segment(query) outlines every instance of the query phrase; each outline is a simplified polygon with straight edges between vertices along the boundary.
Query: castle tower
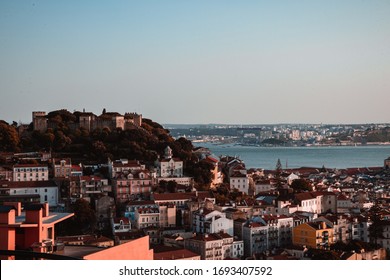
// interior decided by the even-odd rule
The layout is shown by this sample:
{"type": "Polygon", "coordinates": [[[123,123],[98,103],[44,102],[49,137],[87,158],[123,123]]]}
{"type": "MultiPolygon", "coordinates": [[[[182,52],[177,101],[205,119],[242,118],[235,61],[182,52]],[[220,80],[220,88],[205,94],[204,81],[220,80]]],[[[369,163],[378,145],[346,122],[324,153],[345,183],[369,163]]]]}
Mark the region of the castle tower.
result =
{"type": "Polygon", "coordinates": [[[47,123],[46,112],[42,111],[34,111],[36,112],[32,112],[33,128],[33,129],[41,132],[45,132],[47,129],[47,123]]]}
{"type": "Polygon", "coordinates": [[[125,128],[128,129],[135,127],[141,127],[142,125],[142,116],[141,114],[133,113],[125,113],[124,118],[125,116],[125,128]]]}

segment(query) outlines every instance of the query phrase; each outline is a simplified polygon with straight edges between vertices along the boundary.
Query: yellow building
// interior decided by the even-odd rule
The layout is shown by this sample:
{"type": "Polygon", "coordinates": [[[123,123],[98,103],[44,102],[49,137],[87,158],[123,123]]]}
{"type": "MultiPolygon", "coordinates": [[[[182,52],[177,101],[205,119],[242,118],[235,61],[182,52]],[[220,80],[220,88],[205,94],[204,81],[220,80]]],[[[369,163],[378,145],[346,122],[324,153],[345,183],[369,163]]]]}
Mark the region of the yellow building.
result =
{"type": "Polygon", "coordinates": [[[328,225],[324,222],[319,221],[317,222],[310,222],[302,224],[293,228],[293,244],[299,246],[304,246],[312,248],[321,249],[327,249],[333,243],[333,239],[334,231],[332,227],[328,225]]]}

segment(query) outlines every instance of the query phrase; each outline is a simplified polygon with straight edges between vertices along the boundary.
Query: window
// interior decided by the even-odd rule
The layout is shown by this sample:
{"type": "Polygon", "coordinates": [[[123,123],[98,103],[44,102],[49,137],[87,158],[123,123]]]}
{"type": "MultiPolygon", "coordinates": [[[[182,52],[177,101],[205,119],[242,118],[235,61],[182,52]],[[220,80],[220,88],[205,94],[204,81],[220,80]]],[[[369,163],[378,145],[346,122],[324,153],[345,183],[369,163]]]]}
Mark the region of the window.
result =
{"type": "Polygon", "coordinates": [[[45,189],[44,191],[46,194],[47,190],[47,189],[45,189]]]}
{"type": "Polygon", "coordinates": [[[48,199],[47,200],[47,195],[46,196],[45,194],[44,199],[46,203],[48,199]]]}

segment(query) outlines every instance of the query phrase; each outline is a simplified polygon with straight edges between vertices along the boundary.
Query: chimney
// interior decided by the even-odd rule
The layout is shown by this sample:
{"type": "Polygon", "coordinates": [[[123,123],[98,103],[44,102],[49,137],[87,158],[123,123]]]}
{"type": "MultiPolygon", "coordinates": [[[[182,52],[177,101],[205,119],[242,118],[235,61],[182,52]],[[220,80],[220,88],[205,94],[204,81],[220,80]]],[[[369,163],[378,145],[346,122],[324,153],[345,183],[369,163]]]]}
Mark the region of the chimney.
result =
{"type": "MultiPolygon", "coordinates": [[[[0,208],[0,225],[6,225],[4,227],[0,226],[0,250],[15,250],[15,237],[16,239],[15,232],[15,228],[9,227],[11,225],[15,224],[15,209],[13,206],[5,205],[1,205],[0,208]]],[[[14,257],[12,256],[0,256],[0,260],[14,259],[14,257]]]]}
{"type": "Polygon", "coordinates": [[[31,204],[33,205],[26,206],[25,209],[26,214],[26,218],[25,222],[28,223],[37,224],[41,224],[42,222],[42,218],[43,214],[42,211],[43,205],[41,204],[31,204]]]}
{"type": "Polygon", "coordinates": [[[9,206],[13,206],[16,210],[15,216],[16,214],[16,216],[20,216],[21,214],[21,202],[4,202],[4,205],[9,206]]]}
{"type": "Polygon", "coordinates": [[[43,204],[43,210],[42,217],[48,217],[49,215],[49,202],[48,204],[47,202],[43,204]]]}
{"type": "Polygon", "coordinates": [[[9,225],[11,224],[15,224],[15,207],[11,205],[3,205],[5,206],[0,206],[0,224],[5,224],[9,225]]]}

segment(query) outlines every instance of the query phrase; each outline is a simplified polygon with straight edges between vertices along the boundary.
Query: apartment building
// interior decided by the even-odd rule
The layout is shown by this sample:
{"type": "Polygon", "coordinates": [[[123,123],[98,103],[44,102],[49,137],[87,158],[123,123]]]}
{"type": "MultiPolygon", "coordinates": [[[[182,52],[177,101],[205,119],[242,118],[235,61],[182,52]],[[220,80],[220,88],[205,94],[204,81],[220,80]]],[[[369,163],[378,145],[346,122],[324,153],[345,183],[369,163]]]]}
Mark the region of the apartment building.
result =
{"type": "Polygon", "coordinates": [[[13,166],[13,181],[17,182],[34,181],[47,181],[49,178],[49,170],[47,165],[37,164],[17,164],[13,166]]]}

